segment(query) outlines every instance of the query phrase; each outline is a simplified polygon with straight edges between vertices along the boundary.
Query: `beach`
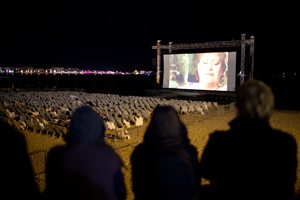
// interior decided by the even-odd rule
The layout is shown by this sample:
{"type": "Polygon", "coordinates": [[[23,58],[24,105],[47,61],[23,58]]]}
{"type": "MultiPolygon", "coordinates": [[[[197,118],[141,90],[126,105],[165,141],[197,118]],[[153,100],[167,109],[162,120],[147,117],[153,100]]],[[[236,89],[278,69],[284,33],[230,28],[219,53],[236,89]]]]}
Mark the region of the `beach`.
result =
{"type": "MultiPolygon", "coordinates": [[[[199,114],[190,113],[187,115],[182,115],[180,116],[182,120],[186,125],[188,132],[188,138],[190,139],[190,143],[197,148],[199,161],[209,138],[209,135],[215,131],[225,131],[230,129],[228,123],[236,117],[235,111],[229,111],[229,106],[225,106],[225,110],[224,114],[218,116],[216,109],[213,109],[211,116],[206,118],[199,114]]],[[[65,144],[63,139],[27,131],[23,133],[26,139],[27,147],[31,160],[37,183],[42,194],[45,187],[45,164],[47,151],[48,152],[53,146],[65,144]]],[[[112,142],[110,138],[106,139],[107,144],[112,146],[120,157],[123,163],[122,171],[124,176],[127,194],[127,200],[131,200],[134,199],[134,194],[132,190],[131,179],[131,165],[130,158],[135,146],[136,146],[143,141],[143,136],[149,122],[140,127],[129,130],[128,133],[132,138],[129,140],[124,140],[116,139],[112,142]]],[[[272,128],[280,130],[290,134],[295,138],[298,148],[297,156],[298,162],[300,159],[300,111],[284,110],[275,110],[269,121],[272,128]]],[[[295,186],[295,192],[297,196],[300,188],[300,167],[298,163],[297,170],[297,178],[295,186]]]]}

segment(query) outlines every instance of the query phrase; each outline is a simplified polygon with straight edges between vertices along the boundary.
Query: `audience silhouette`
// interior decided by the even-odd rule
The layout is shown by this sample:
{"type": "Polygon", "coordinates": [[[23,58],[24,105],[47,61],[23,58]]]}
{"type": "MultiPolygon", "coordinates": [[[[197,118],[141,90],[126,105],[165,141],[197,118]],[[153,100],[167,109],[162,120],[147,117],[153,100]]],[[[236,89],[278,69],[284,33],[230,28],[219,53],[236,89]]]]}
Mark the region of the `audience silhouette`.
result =
{"type": "Polygon", "coordinates": [[[285,199],[293,199],[294,195],[294,186],[296,178],[297,158],[297,148],[295,140],[292,136],[279,130],[275,130],[271,128],[268,120],[272,113],[274,105],[274,97],[271,88],[262,82],[257,80],[249,80],[239,87],[236,92],[236,99],[237,117],[229,123],[231,129],[228,131],[217,131],[212,133],[202,156],[199,168],[200,176],[211,182],[209,185],[202,186],[199,193],[201,199],[285,199]]]}
{"type": "Polygon", "coordinates": [[[9,125],[5,123],[0,120],[1,136],[2,143],[0,148],[2,155],[1,173],[2,171],[1,179],[1,183],[2,182],[0,191],[2,196],[7,199],[32,199],[30,200],[40,199],[40,192],[36,183],[34,179],[31,163],[28,156],[27,151],[27,147],[24,136],[9,125]]]}
{"type": "Polygon", "coordinates": [[[46,168],[46,188],[43,195],[44,199],[125,199],[126,196],[123,176],[121,172],[121,161],[118,156],[110,146],[106,145],[104,139],[105,127],[102,118],[90,107],[84,106],[77,109],[72,116],[70,124],[70,130],[65,139],[67,144],[55,147],[49,151],[46,168]]]}
{"type": "Polygon", "coordinates": [[[181,121],[174,108],[170,106],[157,106],[153,112],[153,116],[145,134],[143,143],[137,146],[133,153],[131,158],[132,166],[132,183],[135,199],[151,200],[170,199],[174,200],[181,199],[189,200],[190,199],[198,199],[197,183],[200,183],[197,179],[197,152],[195,147],[189,144],[189,140],[187,137],[187,129],[181,121]]]}
{"type": "MultiPolygon", "coordinates": [[[[185,126],[181,121],[173,106],[158,106],[154,109],[153,116],[144,136],[144,141],[136,147],[131,156],[132,172],[132,187],[136,200],[163,200],[170,199],[174,200],[219,199],[293,199],[297,165],[297,146],[295,140],[291,135],[272,128],[269,123],[274,107],[274,96],[270,87],[261,81],[255,80],[249,80],[236,89],[236,99],[237,117],[229,123],[231,129],[227,131],[216,131],[212,133],[202,155],[200,163],[198,163],[196,148],[190,144],[185,126]],[[201,186],[201,179],[206,179],[208,184],[201,186]]],[[[126,198],[126,194],[123,175],[121,171],[122,162],[115,152],[104,140],[105,126],[103,120],[98,113],[88,106],[82,106],[73,113],[70,123],[70,130],[65,139],[67,144],[54,147],[49,152],[46,165],[46,188],[43,194],[42,199],[106,199],[117,200],[126,198]]],[[[28,154],[24,136],[7,124],[0,121],[0,125],[5,144],[1,145],[4,158],[1,192],[4,196],[10,199],[40,199],[41,195],[35,182],[28,154]]]]}

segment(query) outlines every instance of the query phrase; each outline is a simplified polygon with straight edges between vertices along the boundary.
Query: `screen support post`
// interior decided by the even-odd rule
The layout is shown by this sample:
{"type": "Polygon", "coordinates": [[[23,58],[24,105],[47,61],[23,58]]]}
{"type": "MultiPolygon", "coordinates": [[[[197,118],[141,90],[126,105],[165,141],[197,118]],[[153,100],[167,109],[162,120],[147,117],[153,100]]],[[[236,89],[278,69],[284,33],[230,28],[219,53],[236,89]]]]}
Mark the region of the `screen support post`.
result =
{"type": "Polygon", "coordinates": [[[172,52],[171,46],[173,42],[169,42],[169,53],[173,53],[172,52]]]}
{"type": "Polygon", "coordinates": [[[241,73],[240,80],[240,85],[244,84],[245,70],[245,40],[246,34],[241,34],[241,71],[240,69],[241,73]]]}
{"type": "Polygon", "coordinates": [[[157,71],[156,80],[157,78],[156,83],[158,83],[159,85],[160,81],[160,66],[161,54],[161,50],[160,46],[161,46],[160,44],[161,40],[157,40],[157,71]]]}
{"type": "Polygon", "coordinates": [[[251,43],[250,46],[250,55],[252,59],[251,64],[251,74],[250,78],[253,79],[254,75],[254,36],[250,36],[251,43]]]}

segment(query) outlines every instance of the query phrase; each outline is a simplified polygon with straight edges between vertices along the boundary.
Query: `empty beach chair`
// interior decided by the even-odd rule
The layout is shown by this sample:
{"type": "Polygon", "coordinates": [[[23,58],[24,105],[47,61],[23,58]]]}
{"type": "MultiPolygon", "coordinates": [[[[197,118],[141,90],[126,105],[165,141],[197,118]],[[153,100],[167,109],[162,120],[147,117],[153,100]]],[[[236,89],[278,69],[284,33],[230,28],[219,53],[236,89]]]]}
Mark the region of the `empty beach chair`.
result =
{"type": "Polygon", "coordinates": [[[130,120],[128,114],[123,114],[123,118],[128,121],[130,120]]]}
{"type": "Polygon", "coordinates": [[[142,126],[143,124],[143,118],[142,117],[138,117],[138,119],[136,116],[136,121],[135,125],[138,126],[142,126]]]}
{"type": "Polygon", "coordinates": [[[129,118],[131,122],[131,123],[135,124],[136,122],[136,121],[133,115],[131,114],[129,114],[129,118]]]}
{"type": "Polygon", "coordinates": [[[188,114],[188,107],[185,105],[181,105],[181,114],[188,114]]]}
{"type": "Polygon", "coordinates": [[[118,126],[121,127],[123,126],[121,119],[119,117],[115,117],[115,120],[118,126]]]}
{"type": "Polygon", "coordinates": [[[150,117],[150,113],[147,109],[146,111],[141,113],[143,118],[144,118],[147,122],[150,117]]]}
{"type": "Polygon", "coordinates": [[[125,139],[130,139],[130,137],[131,136],[127,135],[124,134],[129,132],[126,130],[117,130],[117,138],[122,139],[122,140],[125,139]]]}
{"type": "Polygon", "coordinates": [[[111,130],[115,130],[115,124],[112,122],[106,122],[107,126],[107,129],[111,130]]]}
{"type": "Polygon", "coordinates": [[[190,112],[194,112],[195,111],[193,105],[189,104],[188,107],[190,112]]]}
{"type": "Polygon", "coordinates": [[[198,105],[194,105],[195,110],[197,113],[201,113],[202,114],[203,113],[202,108],[198,105]]]}
{"type": "Polygon", "coordinates": [[[62,132],[62,136],[64,136],[64,138],[67,134],[68,130],[63,126],[57,126],[61,131],[62,132]]]}
{"type": "Polygon", "coordinates": [[[129,128],[130,126],[130,122],[125,120],[124,118],[123,121],[124,125],[125,123],[126,128],[129,128]]]}
{"type": "Polygon", "coordinates": [[[208,110],[208,107],[206,102],[203,102],[201,105],[201,106],[204,110],[208,110]]]}
{"type": "Polygon", "coordinates": [[[40,126],[39,122],[35,121],[33,121],[34,127],[34,132],[39,132],[40,134],[43,130],[44,129],[40,126]]]}
{"type": "Polygon", "coordinates": [[[29,120],[25,120],[25,123],[28,125],[26,127],[28,128],[25,130],[29,130],[29,129],[34,132],[35,128],[33,122],[32,124],[31,120],[27,119],[29,120]]]}
{"type": "Polygon", "coordinates": [[[218,108],[218,103],[217,102],[213,102],[214,107],[217,108],[218,108]]]}
{"type": "Polygon", "coordinates": [[[108,116],[108,121],[114,123],[115,123],[115,120],[113,116],[108,116]]]}

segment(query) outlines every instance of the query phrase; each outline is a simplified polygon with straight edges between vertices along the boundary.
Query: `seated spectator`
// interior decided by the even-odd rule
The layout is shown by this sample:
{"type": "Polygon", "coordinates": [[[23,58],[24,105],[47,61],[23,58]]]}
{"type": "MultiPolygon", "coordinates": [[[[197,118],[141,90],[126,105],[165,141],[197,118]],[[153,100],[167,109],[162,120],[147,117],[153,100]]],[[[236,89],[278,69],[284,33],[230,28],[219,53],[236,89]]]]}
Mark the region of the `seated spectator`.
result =
{"type": "Polygon", "coordinates": [[[200,176],[210,181],[210,184],[202,187],[200,191],[201,199],[285,199],[293,199],[294,195],[294,186],[296,178],[297,156],[297,148],[295,140],[292,136],[281,131],[272,129],[268,121],[272,113],[274,106],[274,97],[271,88],[262,82],[257,80],[249,80],[239,87],[236,92],[236,99],[237,117],[229,123],[231,129],[228,131],[217,131],[212,133],[202,156],[199,169],[200,176]]]}
{"type": "Polygon", "coordinates": [[[105,127],[102,118],[90,107],[85,106],[76,110],[71,118],[70,131],[65,138],[67,145],[63,145],[55,147],[49,152],[46,168],[47,172],[46,177],[46,188],[43,195],[45,199],[125,199],[125,188],[123,176],[121,172],[121,161],[118,156],[110,146],[106,145],[104,139],[105,127]]]}
{"type": "Polygon", "coordinates": [[[132,185],[136,200],[143,199],[160,200],[170,199],[174,200],[179,199],[183,199],[187,200],[192,199],[197,199],[198,195],[197,190],[197,183],[199,182],[197,179],[197,152],[195,147],[189,144],[189,140],[187,137],[187,132],[186,128],[179,118],[174,108],[170,106],[158,107],[154,110],[153,116],[145,134],[143,143],[136,147],[131,157],[132,167],[132,185]]]}

